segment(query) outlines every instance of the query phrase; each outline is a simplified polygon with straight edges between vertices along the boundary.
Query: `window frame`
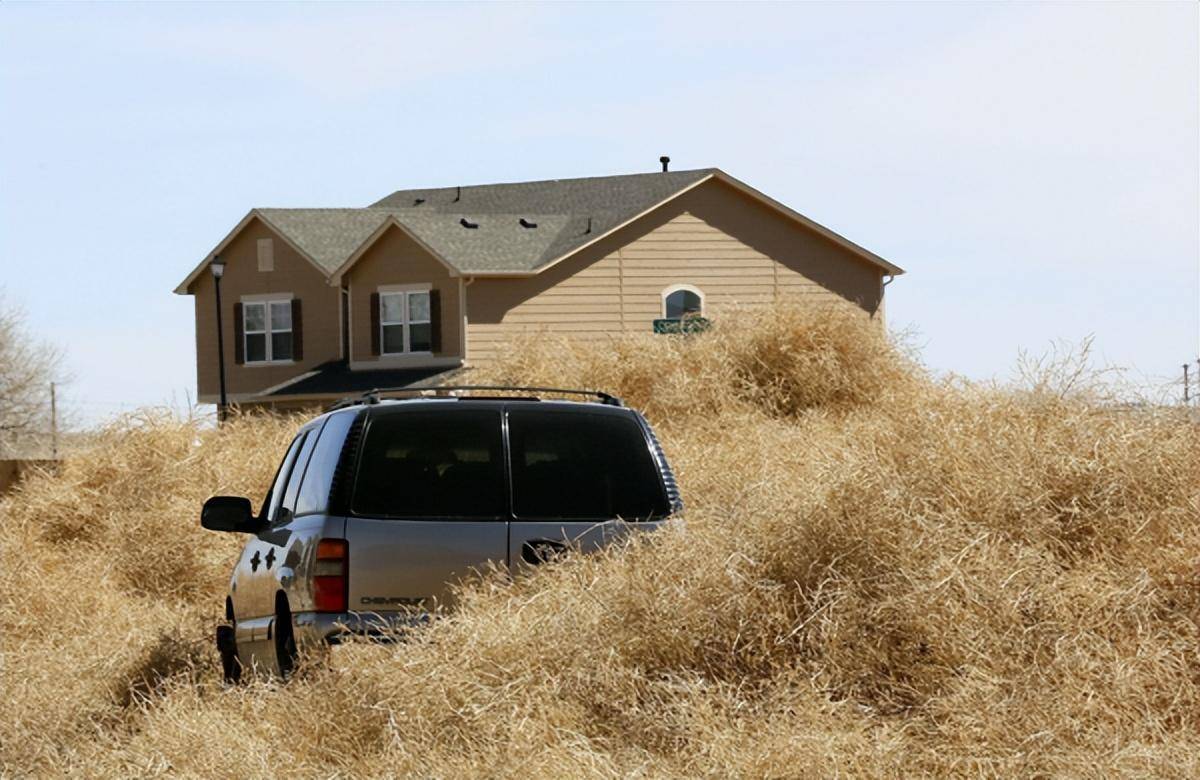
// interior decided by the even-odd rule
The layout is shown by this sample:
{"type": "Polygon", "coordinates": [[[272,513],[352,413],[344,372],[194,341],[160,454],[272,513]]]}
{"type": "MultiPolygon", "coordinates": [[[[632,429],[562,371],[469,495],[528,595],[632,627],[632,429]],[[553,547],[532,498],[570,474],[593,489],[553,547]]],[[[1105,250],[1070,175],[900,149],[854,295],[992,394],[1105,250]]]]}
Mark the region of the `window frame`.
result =
{"type": "Polygon", "coordinates": [[[281,293],[256,296],[245,296],[240,301],[242,309],[241,318],[242,346],[245,366],[283,365],[295,363],[295,323],[292,318],[294,295],[281,293]],[[273,354],[273,335],[288,333],[291,338],[291,357],[276,359],[273,354]],[[288,310],[289,327],[285,329],[273,329],[271,317],[271,307],[276,304],[286,306],[288,310]],[[250,359],[249,336],[264,335],[264,358],[260,360],[250,359]],[[248,328],[248,309],[253,306],[261,306],[263,310],[263,329],[252,330],[248,328]]]}
{"type": "Polygon", "coordinates": [[[684,292],[690,292],[698,296],[700,303],[700,311],[693,316],[706,317],[706,297],[703,291],[694,285],[690,284],[681,283],[671,285],[665,288],[661,293],[661,311],[663,319],[684,319],[670,317],[667,311],[667,302],[669,297],[675,293],[684,292]]]}
{"type": "Polygon", "coordinates": [[[379,298],[379,349],[380,357],[392,357],[414,355],[428,356],[433,354],[432,347],[433,324],[432,319],[432,284],[422,284],[420,285],[392,285],[379,287],[377,291],[379,298]],[[413,325],[430,325],[430,349],[420,350],[412,350],[411,330],[413,325]],[[410,301],[414,295],[426,295],[428,317],[422,320],[413,320],[410,316],[410,301]],[[386,307],[384,301],[388,296],[400,296],[402,302],[401,309],[401,318],[397,320],[389,320],[385,318],[386,307]],[[387,351],[386,327],[401,327],[402,339],[402,351],[387,351]]]}

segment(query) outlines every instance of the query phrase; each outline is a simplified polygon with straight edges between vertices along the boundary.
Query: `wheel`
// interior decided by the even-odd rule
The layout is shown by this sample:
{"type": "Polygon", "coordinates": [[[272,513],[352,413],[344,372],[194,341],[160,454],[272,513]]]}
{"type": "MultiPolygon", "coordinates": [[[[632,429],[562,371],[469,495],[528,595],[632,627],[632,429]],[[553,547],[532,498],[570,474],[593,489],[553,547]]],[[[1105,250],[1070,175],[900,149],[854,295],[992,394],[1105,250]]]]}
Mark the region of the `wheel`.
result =
{"type": "Polygon", "coordinates": [[[290,611],[285,599],[280,599],[277,608],[274,637],[276,657],[279,675],[285,680],[290,677],[295,668],[298,654],[290,611]]]}
{"type": "Polygon", "coordinates": [[[240,681],[241,673],[241,664],[238,658],[234,627],[230,625],[219,625],[216,631],[216,643],[221,662],[224,683],[236,684],[240,681]]]}

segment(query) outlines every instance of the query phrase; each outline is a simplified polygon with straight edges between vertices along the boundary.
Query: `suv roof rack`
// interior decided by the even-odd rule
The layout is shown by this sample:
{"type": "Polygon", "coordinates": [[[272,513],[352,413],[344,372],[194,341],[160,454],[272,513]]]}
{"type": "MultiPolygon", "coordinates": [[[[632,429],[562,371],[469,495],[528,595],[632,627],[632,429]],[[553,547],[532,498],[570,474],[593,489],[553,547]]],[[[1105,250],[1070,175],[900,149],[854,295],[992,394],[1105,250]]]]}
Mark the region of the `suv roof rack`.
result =
{"type": "Polygon", "coordinates": [[[366,391],[356,398],[343,399],[330,406],[329,411],[357,405],[373,405],[381,402],[381,394],[403,393],[422,395],[431,393],[436,397],[441,394],[457,391],[500,391],[532,393],[551,393],[555,394],[584,396],[598,399],[602,404],[620,407],[624,406],[622,399],[602,391],[543,387],[496,385],[436,385],[424,387],[405,386],[376,388],[366,391]]]}

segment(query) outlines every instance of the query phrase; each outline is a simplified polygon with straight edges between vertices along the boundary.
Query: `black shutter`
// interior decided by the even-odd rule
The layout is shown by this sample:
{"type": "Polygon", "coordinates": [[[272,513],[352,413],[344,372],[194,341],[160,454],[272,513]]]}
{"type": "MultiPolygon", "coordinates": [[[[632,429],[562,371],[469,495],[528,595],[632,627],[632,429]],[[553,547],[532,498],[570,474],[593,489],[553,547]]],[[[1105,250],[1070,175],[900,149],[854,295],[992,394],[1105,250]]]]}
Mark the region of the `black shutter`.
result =
{"type": "Polygon", "coordinates": [[[441,334],[442,328],[440,298],[438,290],[432,289],[429,294],[431,329],[430,341],[431,343],[431,352],[438,353],[442,351],[441,346],[441,334]]]}
{"type": "Polygon", "coordinates": [[[293,298],[291,308],[292,323],[293,361],[301,361],[303,358],[303,330],[301,300],[293,298]]]}
{"type": "Polygon", "coordinates": [[[380,356],[380,297],[378,293],[372,293],[370,297],[371,341],[371,356],[380,356]]]}
{"type": "Polygon", "coordinates": [[[234,344],[235,364],[240,365],[244,364],[245,360],[244,347],[244,337],[243,306],[241,302],[236,302],[233,308],[234,334],[235,346],[234,344]]]}

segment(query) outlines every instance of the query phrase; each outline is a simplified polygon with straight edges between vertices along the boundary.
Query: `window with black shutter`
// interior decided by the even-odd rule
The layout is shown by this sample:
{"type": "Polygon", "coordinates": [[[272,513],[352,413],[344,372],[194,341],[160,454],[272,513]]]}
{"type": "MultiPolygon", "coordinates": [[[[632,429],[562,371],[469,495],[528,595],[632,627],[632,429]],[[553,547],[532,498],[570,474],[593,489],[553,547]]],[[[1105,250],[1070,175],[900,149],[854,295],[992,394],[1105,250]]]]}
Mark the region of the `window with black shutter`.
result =
{"type": "Polygon", "coordinates": [[[389,290],[385,288],[378,293],[378,341],[381,355],[397,355],[413,353],[429,353],[434,351],[435,327],[434,309],[437,299],[436,292],[428,289],[414,290],[389,290]]]}
{"type": "Polygon", "coordinates": [[[296,317],[299,313],[299,301],[291,299],[265,300],[243,301],[235,307],[240,309],[240,316],[235,316],[238,326],[238,344],[241,348],[238,362],[249,364],[291,361],[296,359],[298,330],[296,317]]]}

